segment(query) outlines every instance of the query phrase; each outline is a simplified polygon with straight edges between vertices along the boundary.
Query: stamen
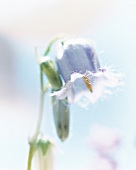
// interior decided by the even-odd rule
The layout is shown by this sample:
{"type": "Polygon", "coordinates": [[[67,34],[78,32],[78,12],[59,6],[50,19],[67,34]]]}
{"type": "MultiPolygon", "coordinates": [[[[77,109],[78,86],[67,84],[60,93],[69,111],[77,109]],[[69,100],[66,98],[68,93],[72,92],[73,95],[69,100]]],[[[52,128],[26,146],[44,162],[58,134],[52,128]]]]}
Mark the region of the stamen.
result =
{"type": "Polygon", "coordinates": [[[91,82],[90,84],[89,78],[85,75],[84,74],[83,79],[87,88],[92,92],[93,92],[91,82]]]}

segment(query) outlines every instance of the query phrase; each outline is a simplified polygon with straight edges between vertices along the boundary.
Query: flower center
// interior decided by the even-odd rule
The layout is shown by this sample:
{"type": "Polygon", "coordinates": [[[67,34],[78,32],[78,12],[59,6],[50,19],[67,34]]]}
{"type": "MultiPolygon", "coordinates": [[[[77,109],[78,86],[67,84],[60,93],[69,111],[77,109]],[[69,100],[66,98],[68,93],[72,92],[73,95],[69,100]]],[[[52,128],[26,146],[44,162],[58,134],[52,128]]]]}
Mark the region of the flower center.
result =
{"type": "Polygon", "coordinates": [[[92,92],[93,92],[91,83],[89,79],[85,74],[83,77],[83,79],[87,88],[92,92]]]}

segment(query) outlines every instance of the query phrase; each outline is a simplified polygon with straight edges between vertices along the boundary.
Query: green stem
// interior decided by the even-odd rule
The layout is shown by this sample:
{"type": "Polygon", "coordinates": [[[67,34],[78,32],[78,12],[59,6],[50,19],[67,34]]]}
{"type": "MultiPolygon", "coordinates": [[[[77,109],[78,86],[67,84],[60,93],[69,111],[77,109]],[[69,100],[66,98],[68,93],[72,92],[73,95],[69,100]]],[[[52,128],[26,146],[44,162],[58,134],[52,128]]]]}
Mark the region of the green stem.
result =
{"type": "Polygon", "coordinates": [[[32,160],[34,154],[36,141],[39,133],[40,131],[41,124],[43,115],[43,104],[44,98],[44,94],[41,90],[40,99],[39,114],[35,130],[34,134],[32,136],[29,140],[30,147],[29,152],[28,159],[27,170],[31,170],[32,160]]]}
{"type": "Polygon", "coordinates": [[[43,91],[43,75],[42,70],[42,66],[40,64],[40,83],[41,91],[43,91]]]}
{"type": "Polygon", "coordinates": [[[40,96],[39,111],[38,118],[35,129],[34,134],[33,133],[29,140],[30,147],[29,152],[28,159],[27,170],[31,170],[32,160],[34,153],[35,149],[35,145],[38,135],[40,131],[41,124],[43,115],[43,105],[44,99],[43,84],[43,77],[41,67],[40,68],[40,75],[41,91],[40,96]]]}
{"type": "Polygon", "coordinates": [[[36,125],[35,130],[31,137],[29,138],[29,142],[30,144],[35,143],[35,142],[40,131],[41,123],[42,123],[43,111],[44,96],[44,95],[47,91],[50,86],[50,85],[48,82],[43,88],[43,77],[41,67],[40,68],[40,80],[41,88],[40,97],[39,110],[38,119],[36,125]]]}
{"type": "Polygon", "coordinates": [[[30,144],[30,146],[28,158],[27,170],[31,170],[32,160],[34,152],[34,145],[32,144],[30,144]]]}
{"type": "Polygon", "coordinates": [[[30,147],[29,152],[28,161],[27,170],[31,170],[32,159],[34,154],[36,141],[39,133],[40,133],[40,129],[42,121],[43,113],[43,107],[44,99],[44,95],[47,91],[50,86],[50,85],[51,84],[47,83],[44,88],[43,85],[43,76],[41,66],[40,69],[40,79],[41,89],[40,96],[39,111],[38,118],[35,129],[34,134],[33,133],[29,140],[30,147]]]}
{"type": "Polygon", "coordinates": [[[38,134],[39,134],[42,121],[43,113],[43,106],[44,98],[44,94],[41,90],[40,96],[40,100],[39,109],[39,114],[36,126],[34,135],[33,136],[33,141],[36,141],[38,134]]]}
{"type": "MultiPolygon", "coordinates": [[[[50,85],[51,84],[47,83],[44,88],[43,83],[43,77],[42,68],[40,64],[40,85],[41,89],[40,96],[39,111],[38,118],[35,129],[34,134],[33,133],[31,137],[30,135],[29,142],[30,147],[29,152],[28,159],[27,170],[31,170],[32,161],[35,150],[35,145],[37,140],[38,134],[39,136],[42,121],[43,113],[43,109],[44,95],[47,91],[50,86],[50,85]]],[[[37,55],[38,57],[38,54],[37,55]]]]}

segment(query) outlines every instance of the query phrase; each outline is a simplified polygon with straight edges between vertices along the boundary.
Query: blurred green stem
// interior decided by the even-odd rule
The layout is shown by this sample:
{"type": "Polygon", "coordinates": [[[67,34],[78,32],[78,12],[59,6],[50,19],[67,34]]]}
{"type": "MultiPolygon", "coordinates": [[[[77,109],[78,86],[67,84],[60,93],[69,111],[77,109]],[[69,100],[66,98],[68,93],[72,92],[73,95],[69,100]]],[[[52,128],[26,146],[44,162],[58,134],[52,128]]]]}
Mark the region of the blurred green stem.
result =
{"type": "Polygon", "coordinates": [[[27,170],[31,170],[32,160],[34,153],[35,147],[34,149],[34,144],[30,144],[30,146],[28,158],[27,170]]]}
{"type": "Polygon", "coordinates": [[[29,144],[30,146],[28,158],[27,170],[31,170],[32,160],[35,150],[35,145],[37,140],[38,134],[39,136],[42,121],[43,113],[43,109],[44,95],[47,91],[50,86],[50,85],[48,82],[44,87],[43,84],[43,75],[42,70],[40,65],[40,82],[41,88],[40,97],[39,110],[38,119],[36,125],[36,129],[35,127],[34,135],[33,133],[29,140],[29,144]]]}
{"type": "Polygon", "coordinates": [[[33,135],[30,139],[29,142],[30,147],[29,151],[28,160],[27,170],[31,170],[32,160],[35,150],[35,146],[37,138],[40,132],[41,122],[42,124],[43,110],[43,105],[44,97],[44,93],[45,92],[41,91],[40,96],[40,100],[39,113],[37,122],[34,134],[33,135]]]}
{"type": "Polygon", "coordinates": [[[43,93],[43,79],[42,66],[40,64],[40,84],[41,90],[43,93]]]}
{"type": "Polygon", "coordinates": [[[44,93],[41,91],[40,95],[40,99],[39,112],[37,123],[36,125],[35,132],[32,139],[32,143],[34,143],[35,142],[37,138],[39,133],[40,133],[40,129],[42,121],[43,113],[43,107],[44,97],[44,93]]]}

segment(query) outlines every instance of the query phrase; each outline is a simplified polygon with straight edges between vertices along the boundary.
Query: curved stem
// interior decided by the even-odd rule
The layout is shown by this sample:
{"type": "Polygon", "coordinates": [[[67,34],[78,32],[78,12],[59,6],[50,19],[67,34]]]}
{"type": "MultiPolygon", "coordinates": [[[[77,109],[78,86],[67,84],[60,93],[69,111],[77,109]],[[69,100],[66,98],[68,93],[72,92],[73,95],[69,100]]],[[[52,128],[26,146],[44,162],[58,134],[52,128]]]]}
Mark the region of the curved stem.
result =
{"type": "Polygon", "coordinates": [[[29,152],[28,159],[27,170],[31,170],[32,159],[35,151],[35,145],[38,135],[39,134],[42,121],[43,113],[43,107],[44,99],[44,95],[47,91],[50,86],[50,85],[51,84],[47,83],[44,88],[43,85],[43,79],[41,69],[40,67],[40,75],[41,89],[40,96],[39,111],[38,118],[35,129],[34,134],[33,133],[29,140],[30,147],[29,152]]]}
{"type": "Polygon", "coordinates": [[[42,123],[43,111],[43,106],[44,98],[44,94],[41,90],[40,97],[39,109],[39,113],[37,122],[34,134],[33,135],[30,140],[30,143],[34,143],[35,142],[40,131],[41,123],[42,123]]]}
{"type": "Polygon", "coordinates": [[[41,90],[40,99],[39,114],[35,130],[34,134],[33,134],[29,140],[30,147],[29,152],[28,159],[27,170],[31,170],[32,160],[35,150],[35,146],[38,134],[39,134],[42,120],[43,114],[43,104],[44,98],[44,94],[41,90]]]}
{"type": "Polygon", "coordinates": [[[38,118],[35,129],[34,134],[33,133],[29,140],[30,149],[29,150],[28,161],[27,166],[27,170],[31,170],[32,161],[35,150],[35,145],[38,135],[39,134],[42,121],[43,113],[43,105],[44,99],[43,84],[43,79],[41,67],[40,68],[40,79],[41,89],[40,98],[39,109],[38,118]]]}
{"type": "Polygon", "coordinates": [[[41,65],[40,67],[40,82],[41,90],[40,95],[39,110],[38,117],[35,129],[34,128],[34,133],[32,135],[31,137],[30,135],[29,142],[30,147],[29,152],[28,159],[27,170],[31,170],[32,160],[35,150],[35,146],[37,138],[39,134],[41,126],[43,114],[43,109],[44,95],[46,91],[47,93],[47,91],[50,86],[50,85],[51,84],[47,83],[44,88],[43,83],[43,75],[41,65]]]}
{"type": "Polygon", "coordinates": [[[35,129],[33,134],[32,135],[31,137],[30,135],[29,141],[30,145],[31,143],[35,143],[35,142],[40,131],[41,123],[42,123],[43,111],[44,96],[44,95],[47,91],[50,86],[50,85],[51,84],[47,83],[44,88],[43,85],[43,77],[41,67],[40,70],[40,78],[41,90],[40,95],[39,110],[38,117],[35,129]]]}
{"type": "Polygon", "coordinates": [[[43,77],[42,68],[40,64],[40,84],[41,90],[43,93],[43,77]]]}

